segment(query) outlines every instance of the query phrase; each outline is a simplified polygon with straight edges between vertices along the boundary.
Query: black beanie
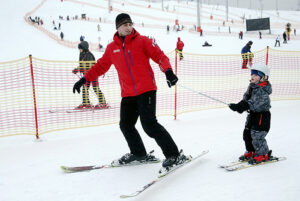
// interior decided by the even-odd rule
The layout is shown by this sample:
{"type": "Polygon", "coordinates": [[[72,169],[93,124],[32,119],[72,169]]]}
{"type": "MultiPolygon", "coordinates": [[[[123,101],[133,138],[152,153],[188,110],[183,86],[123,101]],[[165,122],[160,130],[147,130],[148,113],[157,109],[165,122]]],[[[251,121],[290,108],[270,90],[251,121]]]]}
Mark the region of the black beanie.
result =
{"type": "Polygon", "coordinates": [[[82,49],[84,51],[88,51],[89,47],[89,46],[88,42],[84,41],[82,41],[82,42],[78,44],[78,49],[82,49]]]}
{"type": "Polygon", "coordinates": [[[116,24],[116,29],[117,29],[122,25],[126,23],[131,23],[131,24],[133,23],[129,15],[125,13],[123,13],[119,14],[116,18],[115,22],[116,24]]]}

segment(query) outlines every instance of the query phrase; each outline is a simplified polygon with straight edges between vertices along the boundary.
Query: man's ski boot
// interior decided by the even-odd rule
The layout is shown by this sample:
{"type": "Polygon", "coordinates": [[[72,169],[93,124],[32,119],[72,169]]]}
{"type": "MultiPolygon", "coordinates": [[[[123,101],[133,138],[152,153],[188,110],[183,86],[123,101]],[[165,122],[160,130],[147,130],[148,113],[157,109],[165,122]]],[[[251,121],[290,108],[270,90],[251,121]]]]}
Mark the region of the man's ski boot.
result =
{"type": "Polygon", "coordinates": [[[252,164],[256,164],[270,160],[271,160],[272,156],[271,157],[272,150],[270,150],[267,154],[263,155],[257,155],[259,154],[255,155],[252,159],[250,159],[249,163],[252,164]]]}
{"type": "Polygon", "coordinates": [[[146,156],[137,156],[130,153],[128,153],[124,155],[119,159],[112,161],[111,165],[116,167],[118,166],[135,165],[151,163],[157,163],[161,161],[153,155],[151,154],[155,151],[151,151],[150,153],[145,155],[146,156]]]}
{"type": "Polygon", "coordinates": [[[159,174],[165,174],[173,169],[175,169],[180,166],[187,162],[191,161],[192,157],[193,156],[188,156],[184,155],[182,150],[180,150],[180,152],[178,156],[172,156],[165,159],[162,164],[162,168],[159,170],[159,174]]]}
{"type": "Polygon", "coordinates": [[[239,161],[246,161],[251,159],[255,154],[255,152],[250,152],[246,151],[243,155],[239,157],[239,161]]]}

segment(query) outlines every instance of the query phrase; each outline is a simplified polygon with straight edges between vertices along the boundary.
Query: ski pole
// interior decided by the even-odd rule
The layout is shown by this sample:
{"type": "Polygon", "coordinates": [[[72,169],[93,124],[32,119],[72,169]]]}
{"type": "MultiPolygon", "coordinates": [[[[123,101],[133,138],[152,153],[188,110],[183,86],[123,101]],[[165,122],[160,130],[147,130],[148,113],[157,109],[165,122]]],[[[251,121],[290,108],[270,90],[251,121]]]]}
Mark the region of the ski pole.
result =
{"type": "Polygon", "coordinates": [[[208,98],[224,104],[226,105],[230,105],[229,104],[213,97],[207,95],[201,92],[200,92],[188,87],[181,84],[176,84],[179,86],[195,93],[199,94],[208,98]]]}

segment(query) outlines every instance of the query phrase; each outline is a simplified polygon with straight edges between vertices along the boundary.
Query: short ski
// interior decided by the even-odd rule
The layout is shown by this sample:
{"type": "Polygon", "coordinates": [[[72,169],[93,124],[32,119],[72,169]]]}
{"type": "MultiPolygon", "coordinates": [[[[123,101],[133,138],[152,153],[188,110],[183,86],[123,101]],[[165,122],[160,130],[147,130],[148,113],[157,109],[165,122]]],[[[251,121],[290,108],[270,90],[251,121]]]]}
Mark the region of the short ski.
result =
{"type": "Polygon", "coordinates": [[[242,161],[238,160],[237,161],[233,161],[227,164],[219,165],[220,168],[227,168],[238,165],[244,163],[248,162],[250,160],[246,160],[242,161]]]}
{"type": "Polygon", "coordinates": [[[251,164],[249,162],[245,163],[238,164],[234,166],[227,167],[223,168],[226,169],[228,171],[235,171],[244,169],[257,166],[263,165],[271,163],[277,162],[288,159],[285,157],[272,157],[271,159],[263,162],[251,164]]]}
{"type": "Polygon", "coordinates": [[[92,109],[79,109],[81,110],[77,109],[50,109],[49,112],[52,113],[72,113],[79,112],[92,111],[92,109]]]}
{"type": "Polygon", "coordinates": [[[69,109],[65,111],[68,113],[75,113],[82,112],[93,111],[97,111],[92,108],[85,108],[83,109],[69,109]]]}
{"type": "Polygon", "coordinates": [[[191,160],[187,162],[180,165],[177,166],[179,167],[174,168],[169,171],[164,173],[165,174],[159,174],[157,178],[153,180],[141,188],[141,189],[134,192],[130,194],[125,194],[120,196],[120,198],[128,198],[137,196],[143,192],[151,186],[158,182],[164,178],[168,175],[181,167],[185,166],[185,165],[189,164],[197,159],[201,157],[209,152],[210,151],[206,150],[204,151],[203,151],[198,155],[194,157],[191,158],[191,160]]]}
{"type": "Polygon", "coordinates": [[[81,112],[92,111],[92,112],[105,110],[110,109],[112,108],[110,107],[108,108],[103,108],[99,109],[91,108],[77,109],[71,109],[65,111],[68,113],[72,113],[81,112]]]}
{"type": "Polygon", "coordinates": [[[67,111],[67,109],[50,109],[49,112],[52,113],[63,113],[67,111]]]}
{"type": "Polygon", "coordinates": [[[90,108],[86,109],[88,108],[80,109],[50,109],[49,112],[52,113],[65,113],[63,112],[70,113],[75,113],[82,112],[93,111],[93,112],[102,110],[111,109],[111,106],[110,108],[96,109],[90,108]]]}

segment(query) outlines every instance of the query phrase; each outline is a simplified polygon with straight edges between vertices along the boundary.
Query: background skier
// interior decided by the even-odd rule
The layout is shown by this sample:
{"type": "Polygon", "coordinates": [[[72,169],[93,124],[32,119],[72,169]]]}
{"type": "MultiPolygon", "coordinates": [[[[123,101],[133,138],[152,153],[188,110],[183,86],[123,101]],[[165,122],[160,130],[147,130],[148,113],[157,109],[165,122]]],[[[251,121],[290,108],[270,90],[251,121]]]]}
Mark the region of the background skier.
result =
{"type": "Polygon", "coordinates": [[[252,66],[252,59],[254,56],[252,52],[251,51],[251,47],[253,43],[254,42],[250,41],[242,48],[241,52],[243,61],[242,65],[242,69],[247,69],[247,65],[249,61],[249,65],[252,66]]]}
{"type": "Polygon", "coordinates": [[[184,45],[183,40],[182,42],[179,36],[178,39],[176,47],[176,51],[178,52],[180,60],[184,59],[183,58],[183,54],[182,53],[184,45]]]}
{"type": "MultiPolygon", "coordinates": [[[[91,81],[87,81],[83,87],[82,92],[82,104],[81,104],[77,107],[75,109],[93,108],[94,109],[105,109],[109,108],[108,104],[106,102],[104,95],[101,91],[99,87],[98,77],[97,77],[91,81]],[[94,106],[91,105],[89,97],[89,88],[91,84],[92,82],[93,89],[95,93],[97,96],[99,104],[94,106]]],[[[72,72],[75,74],[79,72],[84,74],[85,75],[88,70],[89,70],[91,66],[95,64],[95,58],[93,54],[89,51],[89,46],[88,42],[84,41],[84,37],[82,35],[80,38],[81,42],[79,43],[78,48],[80,50],[79,61],[79,67],[74,69],[72,72]]]]}

